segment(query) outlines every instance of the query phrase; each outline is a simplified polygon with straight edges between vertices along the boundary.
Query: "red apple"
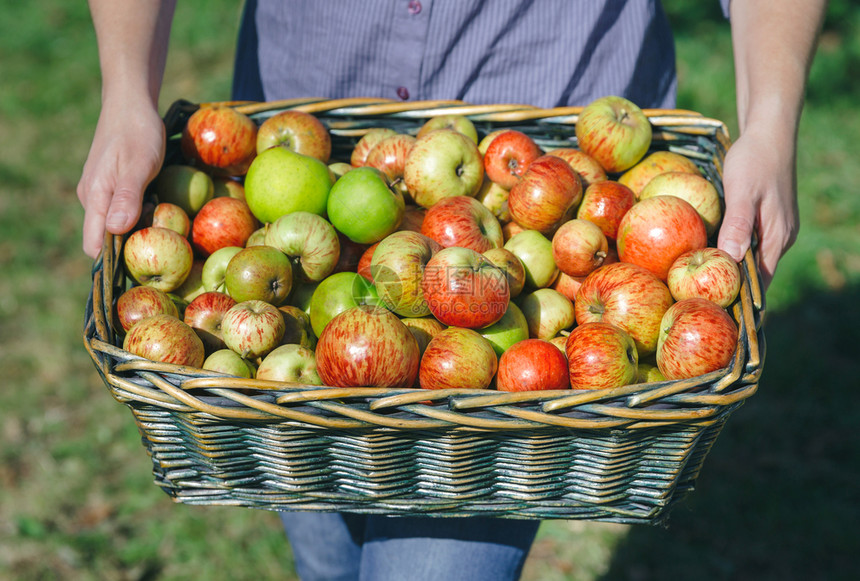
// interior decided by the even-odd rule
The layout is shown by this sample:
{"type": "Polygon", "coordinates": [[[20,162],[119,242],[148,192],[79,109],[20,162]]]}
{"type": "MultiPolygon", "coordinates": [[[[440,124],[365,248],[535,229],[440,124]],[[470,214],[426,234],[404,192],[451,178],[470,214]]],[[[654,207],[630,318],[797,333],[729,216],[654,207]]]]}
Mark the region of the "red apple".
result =
{"type": "Polygon", "coordinates": [[[249,117],[228,106],[213,105],[201,107],[190,116],[182,132],[181,145],[182,152],[187,159],[197,161],[218,175],[244,175],[257,153],[256,148],[257,126],[249,117]]]}
{"type": "Polygon", "coordinates": [[[566,342],[566,353],[569,367],[570,385],[571,389],[612,389],[635,383],[638,377],[638,353],[633,340],[630,335],[623,330],[611,324],[599,322],[590,322],[578,326],[569,335],[566,342]]]}
{"type": "Polygon", "coordinates": [[[454,196],[439,201],[426,211],[420,233],[436,241],[443,247],[458,246],[472,249],[480,253],[493,248],[502,247],[503,241],[501,227],[496,217],[477,199],[466,196],[454,196]]]}
{"type": "Polygon", "coordinates": [[[123,349],[135,355],[154,361],[201,368],[205,357],[204,345],[193,329],[173,315],[160,314],[144,319],[132,327],[124,338],[123,349]]]}
{"type": "Polygon", "coordinates": [[[486,176],[492,181],[507,190],[511,189],[521,178],[530,164],[542,154],[539,147],[531,137],[517,130],[510,129],[497,134],[488,145],[483,159],[486,176]]]}
{"type": "Polygon", "coordinates": [[[407,157],[416,140],[413,136],[406,134],[397,134],[383,139],[373,147],[367,155],[364,165],[378,169],[386,176],[392,188],[398,190],[403,196],[407,196],[408,192],[403,179],[407,157]]]}
{"type": "Polygon", "coordinates": [[[354,147],[351,153],[350,164],[354,167],[360,167],[364,165],[368,154],[373,148],[377,144],[385,138],[395,135],[396,133],[393,129],[389,128],[375,127],[377,128],[370,128],[359,140],[354,147]]]}
{"type": "Polygon", "coordinates": [[[691,298],[678,301],[666,312],[662,320],[659,341],[656,354],[658,367],[667,379],[691,378],[727,367],[730,363],[737,347],[738,337],[738,329],[736,323],[724,309],[711,301],[701,298],[691,298]]]}
{"type": "Polygon", "coordinates": [[[525,228],[547,233],[551,232],[565,221],[571,218],[581,200],[582,194],[582,185],[578,175],[567,162],[556,156],[544,155],[532,162],[523,176],[509,192],[508,206],[512,219],[525,228]]]}
{"type": "Polygon", "coordinates": [[[178,310],[173,300],[164,292],[155,288],[146,286],[134,286],[122,293],[117,300],[116,306],[117,318],[122,328],[127,331],[137,323],[144,319],[157,314],[167,314],[178,318],[178,310]]]}
{"type": "Polygon", "coordinates": [[[669,269],[678,256],[687,251],[707,247],[707,234],[705,224],[695,208],[683,199],[673,196],[657,196],[639,201],[626,213],[619,226],[617,243],[616,247],[620,261],[636,264],[649,270],[662,280],[666,280],[669,269]]]}
{"type": "Polygon", "coordinates": [[[582,184],[584,190],[593,184],[607,179],[607,174],[603,167],[593,158],[579,149],[569,148],[559,148],[548,151],[547,153],[561,158],[568,162],[580,177],[582,184]]]}
{"type": "Polygon", "coordinates": [[[266,119],[259,127],[256,138],[256,150],[258,154],[272,147],[285,147],[302,154],[314,157],[325,163],[329,161],[331,150],[331,138],[327,127],[315,116],[305,112],[296,110],[284,110],[266,119]]]}
{"type": "Polygon", "coordinates": [[[419,233],[421,232],[423,221],[426,215],[426,209],[419,206],[411,205],[407,205],[405,209],[402,221],[398,229],[404,231],[411,231],[419,233]]]}
{"type": "Polygon", "coordinates": [[[549,288],[551,288],[559,292],[572,301],[574,301],[577,293],[582,283],[586,277],[573,277],[561,272],[549,288]]]}
{"type": "Polygon", "coordinates": [[[729,254],[717,248],[709,247],[703,249],[691,250],[680,255],[670,267],[667,277],[667,285],[676,301],[696,297],[708,299],[725,308],[732,304],[738,296],[742,281],[739,266],[729,254]]]}
{"type": "Polygon", "coordinates": [[[372,257],[380,242],[378,242],[366,248],[362,253],[356,267],[356,272],[372,283],[373,281],[371,270],[372,257]]]}
{"type": "Polygon", "coordinates": [[[194,260],[192,248],[186,239],[172,230],[156,227],[148,227],[133,232],[126,241],[123,249],[124,263],[127,274],[140,285],[150,286],[169,293],[179,287],[190,273],[194,260]]]}
{"type": "Polygon", "coordinates": [[[708,236],[712,236],[718,229],[722,216],[722,201],[714,185],[707,179],[700,175],[687,172],[667,172],[654,177],[638,194],[639,200],[664,195],[676,196],[690,203],[697,211],[704,221],[708,236]]]}
{"type": "Polygon", "coordinates": [[[633,206],[636,201],[635,195],[631,189],[618,182],[610,180],[606,180],[590,185],[585,191],[577,212],[577,218],[588,220],[600,227],[609,242],[615,244],[619,224],[629,209],[633,206]]]}
{"type": "Polygon", "coordinates": [[[567,389],[570,387],[568,363],[565,354],[550,342],[538,339],[528,339],[519,342],[507,349],[501,356],[499,361],[496,386],[499,391],[529,391],[567,389]]]}
{"type": "Polygon", "coordinates": [[[408,317],[401,319],[415,338],[419,346],[419,351],[422,356],[427,346],[434,336],[446,328],[446,327],[431,315],[426,317],[408,317]]]}
{"type": "Polygon", "coordinates": [[[498,358],[490,342],[474,330],[457,327],[450,327],[435,335],[428,345],[421,359],[419,378],[420,387],[424,389],[484,389],[490,386],[498,368],[498,358]]]}
{"type": "Polygon", "coordinates": [[[191,225],[191,221],[187,213],[180,206],[170,203],[163,202],[156,205],[153,211],[151,226],[167,228],[173,230],[182,236],[187,238],[190,232],[191,225]]]}
{"type": "Polygon", "coordinates": [[[586,219],[572,219],[562,224],[553,236],[552,241],[553,256],[556,264],[563,273],[573,277],[579,277],[586,276],[604,263],[608,250],[608,241],[600,227],[586,219]]]}
{"type": "Polygon", "coordinates": [[[483,161],[475,142],[461,133],[451,129],[435,129],[418,138],[409,153],[404,172],[404,180],[408,190],[416,204],[428,208],[443,198],[461,195],[474,196],[480,188],[484,177],[483,161]]]}
{"type": "Polygon", "coordinates": [[[636,164],[646,153],[651,145],[652,129],[649,120],[638,106],[629,100],[620,96],[610,95],[596,99],[583,108],[576,122],[575,131],[579,148],[592,157],[609,173],[623,172],[636,164]]]}
{"type": "Polygon", "coordinates": [[[237,303],[226,312],[222,318],[221,325],[222,338],[227,347],[247,359],[253,359],[264,356],[281,344],[285,329],[284,319],[277,307],[263,301],[251,300],[237,303]]]}
{"type": "Polygon", "coordinates": [[[678,153],[667,151],[656,151],[647,155],[634,166],[622,174],[618,179],[620,183],[628,187],[638,196],[639,192],[655,177],[663,173],[679,171],[695,174],[701,173],[695,163],[690,159],[678,153]]]}
{"type": "Polygon", "coordinates": [[[183,316],[184,322],[194,329],[203,342],[206,352],[210,353],[226,347],[221,330],[222,320],[227,311],[236,304],[236,300],[226,294],[215,291],[207,291],[198,296],[187,305],[183,316]]]}
{"type": "Polygon", "coordinates": [[[192,244],[199,255],[206,257],[221,248],[229,246],[244,247],[252,233],[259,227],[259,223],[250,210],[246,202],[239,199],[227,197],[218,197],[211,200],[204,205],[194,218],[192,225],[192,244]]]}
{"type": "Polygon", "coordinates": [[[331,320],[320,336],[316,347],[317,369],[325,385],[347,387],[412,387],[416,382],[420,360],[419,346],[412,334],[396,315],[384,309],[368,306],[357,306],[341,313],[331,320]]]}

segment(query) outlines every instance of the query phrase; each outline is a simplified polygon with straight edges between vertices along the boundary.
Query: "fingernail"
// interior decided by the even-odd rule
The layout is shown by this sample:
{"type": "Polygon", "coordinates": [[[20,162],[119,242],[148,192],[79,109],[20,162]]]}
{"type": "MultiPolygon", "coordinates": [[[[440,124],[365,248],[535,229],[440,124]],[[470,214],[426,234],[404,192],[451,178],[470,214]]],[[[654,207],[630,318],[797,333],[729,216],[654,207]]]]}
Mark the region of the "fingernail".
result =
{"type": "Polygon", "coordinates": [[[121,211],[117,211],[109,214],[106,220],[106,225],[108,229],[119,229],[124,227],[126,223],[128,218],[128,214],[121,211]]]}

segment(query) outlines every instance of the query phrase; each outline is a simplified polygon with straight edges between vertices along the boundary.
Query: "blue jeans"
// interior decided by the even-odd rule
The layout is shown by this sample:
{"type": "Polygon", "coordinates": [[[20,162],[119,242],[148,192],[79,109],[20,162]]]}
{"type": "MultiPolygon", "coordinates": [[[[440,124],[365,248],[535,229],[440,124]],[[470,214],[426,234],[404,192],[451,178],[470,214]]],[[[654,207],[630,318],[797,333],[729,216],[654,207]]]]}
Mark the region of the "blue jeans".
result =
{"type": "Polygon", "coordinates": [[[501,581],[518,579],[541,521],[479,517],[459,518],[393,517],[385,516],[327,513],[281,512],[281,518],[294,554],[296,569],[301,581],[436,581],[501,581]]]}

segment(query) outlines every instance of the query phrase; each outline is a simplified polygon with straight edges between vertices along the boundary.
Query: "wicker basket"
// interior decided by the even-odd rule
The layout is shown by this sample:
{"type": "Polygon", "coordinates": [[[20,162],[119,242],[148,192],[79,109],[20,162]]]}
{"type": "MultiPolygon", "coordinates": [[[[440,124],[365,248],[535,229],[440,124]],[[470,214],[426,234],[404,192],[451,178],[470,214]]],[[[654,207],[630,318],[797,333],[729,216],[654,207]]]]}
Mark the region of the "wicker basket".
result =
{"type": "MultiPolygon", "coordinates": [[[[239,505],[274,510],[337,511],[399,515],[455,516],[484,515],[520,518],[555,518],[655,524],[665,520],[671,507],[691,491],[707,454],[731,413],[756,391],[763,355],[762,315],[763,299],[754,259],[749,253],[742,264],[744,281],[739,299],[730,311],[741,328],[735,357],[729,368],[690,380],[660,382],[601,391],[504,393],[492,391],[317,387],[234,378],[193,368],[151,362],[125,353],[111,323],[113,302],[127,285],[120,260],[123,238],[109,235],[94,267],[92,292],[86,308],[85,344],[110,393],[131,410],[152,461],[155,482],[176,501],[191,504],[239,505]]],[[[444,112],[468,115],[481,132],[511,126],[529,134],[544,148],[574,146],[578,108],[544,110],[518,105],[473,106],[459,102],[403,103],[368,99],[335,101],[310,99],[272,103],[232,103],[259,122],[282,109],[295,108],[316,114],[332,132],[334,159],[348,160],[351,148],[369,127],[387,127],[413,134],[427,118],[444,112]]],[[[724,123],[688,111],[647,110],[654,129],[653,149],[669,149],[693,159],[721,191],[721,167],[730,141],[724,123]]],[[[179,101],[167,112],[168,159],[177,154],[177,136],[195,105],[179,101]]]]}

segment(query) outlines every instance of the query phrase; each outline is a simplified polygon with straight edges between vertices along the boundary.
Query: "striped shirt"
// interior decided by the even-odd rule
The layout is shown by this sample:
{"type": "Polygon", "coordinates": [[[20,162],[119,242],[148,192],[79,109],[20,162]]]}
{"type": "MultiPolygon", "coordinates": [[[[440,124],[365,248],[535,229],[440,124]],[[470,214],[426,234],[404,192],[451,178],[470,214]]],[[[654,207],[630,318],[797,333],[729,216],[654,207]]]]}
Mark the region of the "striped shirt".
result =
{"type": "MultiPolygon", "coordinates": [[[[659,0],[358,0],[348,1],[248,0],[239,35],[234,83],[235,99],[270,100],[298,97],[378,97],[403,100],[458,99],[472,103],[521,103],[543,107],[582,105],[604,94],[623,95],[643,107],[674,107],[676,86],[674,43],[669,25],[659,0]]],[[[721,0],[726,11],[728,0],[721,0]]]]}

